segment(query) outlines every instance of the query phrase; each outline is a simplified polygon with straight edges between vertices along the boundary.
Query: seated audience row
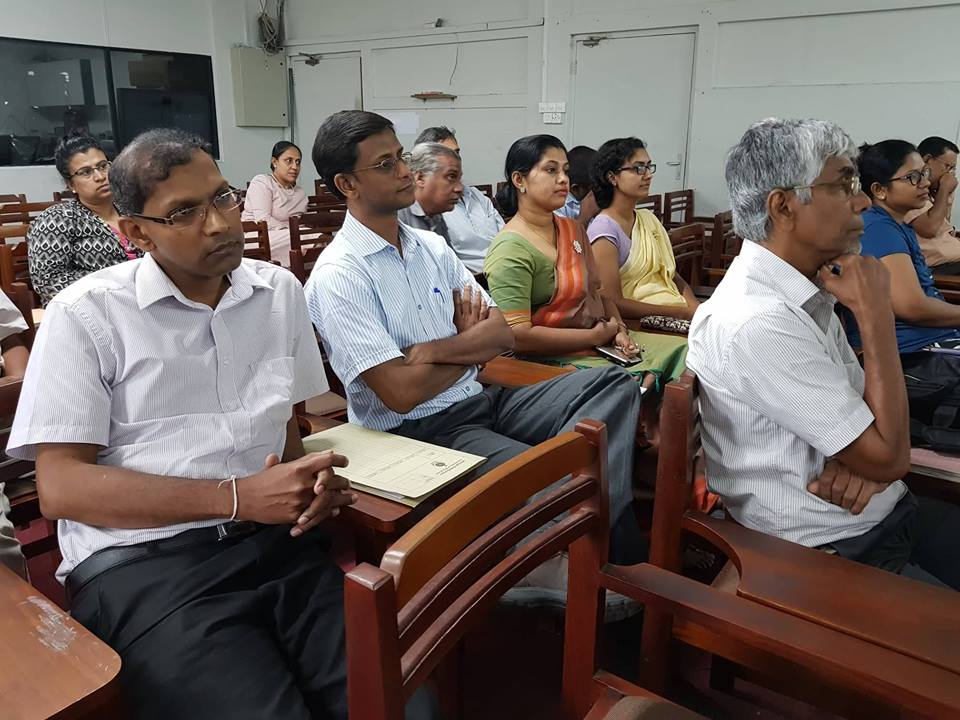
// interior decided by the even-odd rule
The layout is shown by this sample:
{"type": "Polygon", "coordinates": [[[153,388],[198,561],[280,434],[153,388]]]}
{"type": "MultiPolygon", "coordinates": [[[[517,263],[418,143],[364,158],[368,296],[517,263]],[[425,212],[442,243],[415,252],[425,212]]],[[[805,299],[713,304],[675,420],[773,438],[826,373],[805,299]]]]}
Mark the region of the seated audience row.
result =
{"type": "Polygon", "coordinates": [[[306,212],[308,204],[307,195],[297,183],[300,174],[302,157],[300,149],[292,142],[280,141],[274,145],[271,154],[271,172],[257,175],[250,181],[244,200],[244,204],[241,221],[266,222],[269,234],[271,258],[285,267],[289,266],[290,239],[289,220],[306,212]]]}

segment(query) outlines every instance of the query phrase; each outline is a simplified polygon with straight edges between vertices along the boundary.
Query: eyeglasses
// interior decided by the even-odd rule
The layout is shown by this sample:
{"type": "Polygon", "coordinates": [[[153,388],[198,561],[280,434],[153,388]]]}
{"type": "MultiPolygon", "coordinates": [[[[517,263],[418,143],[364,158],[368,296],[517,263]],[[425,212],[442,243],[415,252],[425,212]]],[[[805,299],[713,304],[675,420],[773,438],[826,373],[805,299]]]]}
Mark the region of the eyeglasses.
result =
{"type": "Polygon", "coordinates": [[[861,192],[862,186],[860,176],[855,174],[849,176],[837,181],[812,184],[810,185],[781,187],[776,189],[785,190],[790,190],[811,189],[817,187],[841,187],[849,197],[857,196],[861,192]]]}
{"type": "Polygon", "coordinates": [[[617,172],[631,171],[640,176],[647,174],[654,175],[657,167],[655,163],[639,163],[634,165],[618,168],[617,172]]]}
{"type": "Polygon", "coordinates": [[[376,164],[360,168],[350,171],[355,173],[367,170],[377,170],[384,173],[395,173],[397,168],[400,163],[409,166],[412,160],[412,153],[404,153],[397,157],[387,158],[376,164]]]}
{"type": "Polygon", "coordinates": [[[237,190],[230,188],[219,193],[208,203],[177,210],[164,217],[158,217],[135,213],[132,216],[182,229],[204,223],[210,207],[215,207],[221,215],[238,208],[242,201],[237,190]]]}
{"type": "Polygon", "coordinates": [[[93,166],[85,166],[70,175],[69,178],[79,177],[84,179],[88,179],[98,172],[102,174],[107,174],[112,164],[111,161],[103,160],[93,166]]]}
{"type": "Polygon", "coordinates": [[[931,172],[929,168],[925,168],[921,171],[917,170],[912,171],[902,176],[891,178],[889,182],[900,180],[904,180],[908,182],[913,186],[917,186],[924,180],[929,180],[931,176],[931,172]]]}

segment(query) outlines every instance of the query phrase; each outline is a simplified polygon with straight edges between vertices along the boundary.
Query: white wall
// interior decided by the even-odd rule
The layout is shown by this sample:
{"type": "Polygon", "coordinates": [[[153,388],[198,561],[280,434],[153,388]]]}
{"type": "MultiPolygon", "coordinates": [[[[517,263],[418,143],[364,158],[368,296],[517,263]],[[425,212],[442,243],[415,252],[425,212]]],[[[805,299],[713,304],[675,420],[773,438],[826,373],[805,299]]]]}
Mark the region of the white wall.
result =
{"type": "MultiPolygon", "coordinates": [[[[282,129],[260,128],[238,128],[235,124],[229,50],[233,44],[255,44],[251,19],[259,3],[255,0],[53,0],[44,0],[42,10],[26,11],[18,0],[0,0],[0,17],[4,18],[0,34],[7,37],[150,50],[205,54],[212,57],[215,96],[222,171],[230,181],[241,186],[251,177],[267,167],[271,147],[282,135],[282,129]]],[[[52,165],[32,167],[0,167],[0,193],[24,193],[32,200],[47,200],[63,186],[52,165]]]]}
{"type": "MultiPolygon", "coordinates": [[[[697,190],[697,214],[712,213],[728,206],[722,176],[723,156],[750,122],[769,116],[814,116],[839,122],[858,142],[900,136],[915,142],[933,133],[957,140],[960,117],[960,63],[955,61],[955,35],[960,26],[960,3],[941,0],[697,0],[369,0],[287,0],[288,53],[361,51],[364,107],[373,110],[425,109],[407,96],[418,78],[431,86],[446,81],[447,61],[439,68],[424,64],[420,48],[443,43],[483,42],[522,37],[529,64],[513,70],[522,81],[524,97],[505,102],[517,80],[502,77],[511,70],[493,62],[486,68],[503,121],[488,116],[483,123],[473,122],[480,98],[463,90],[478,79],[458,70],[449,90],[463,95],[456,100],[430,104],[429,113],[460,129],[460,141],[465,147],[465,174],[472,183],[498,181],[505,147],[520,132],[551,132],[570,142],[596,146],[607,138],[570,137],[569,123],[542,126],[537,110],[539,102],[566,102],[570,119],[572,50],[577,36],[638,30],[690,28],[697,34],[687,156],[687,185],[697,190]],[[442,17],[444,27],[426,29],[423,24],[442,17]],[[393,86],[395,98],[384,98],[384,91],[393,86]],[[389,52],[390,63],[380,61],[389,52]]],[[[636,93],[643,93],[643,76],[657,72],[657,58],[639,57],[635,67],[622,70],[637,73],[636,93]]],[[[644,136],[642,118],[637,118],[636,135],[644,136]]]]}

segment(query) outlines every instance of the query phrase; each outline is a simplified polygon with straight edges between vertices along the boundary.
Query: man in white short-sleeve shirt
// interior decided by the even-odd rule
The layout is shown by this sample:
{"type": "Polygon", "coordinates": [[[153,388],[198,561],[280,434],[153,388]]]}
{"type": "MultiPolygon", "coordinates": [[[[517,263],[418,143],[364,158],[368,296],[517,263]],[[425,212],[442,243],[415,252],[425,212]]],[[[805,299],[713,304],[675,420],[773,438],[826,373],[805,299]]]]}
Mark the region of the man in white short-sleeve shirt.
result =
{"type": "Polygon", "coordinates": [[[238,197],[221,175],[205,141],[180,130],[152,130],[132,141],[114,161],[110,179],[123,233],[146,253],[145,257],[88,275],[57,295],[49,305],[35,344],[7,451],[16,457],[37,459],[38,490],[45,515],[57,519],[63,560],[58,576],[65,581],[74,616],[116,650],[122,658],[121,687],[129,713],[136,718],[280,717],[287,718],[346,718],[341,573],[328,556],[319,524],[356,498],[334,469],[347,461],[332,454],[304,454],[292,405],[327,390],[324,371],[299,284],[290,272],[262,261],[244,260],[238,197]]]}
{"type": "Polygon", "coordinates": [[[708,481],[735,519],[747,526],[809,547],[826,547],[840,555],[933,583],[960,587],[960,513],[956,507],[911,495],[899,478],[908,471],[910,447],[906,390],[898,356],[887,273],[875,259],[858,255],[863,212],[871,204],[860,188],[855,145],[839,127],[818,120],[790,121],[771,119],[752,125],[727,157],[726,175],[736,231],[747,241],[711,298],[698,309],[690,329],[687,366],[698,375],[701,391],[702,436],[708,481]],[[864,333],[864,369],[848,344],[833,306],[838,299],[852,311],[864,333]]]}

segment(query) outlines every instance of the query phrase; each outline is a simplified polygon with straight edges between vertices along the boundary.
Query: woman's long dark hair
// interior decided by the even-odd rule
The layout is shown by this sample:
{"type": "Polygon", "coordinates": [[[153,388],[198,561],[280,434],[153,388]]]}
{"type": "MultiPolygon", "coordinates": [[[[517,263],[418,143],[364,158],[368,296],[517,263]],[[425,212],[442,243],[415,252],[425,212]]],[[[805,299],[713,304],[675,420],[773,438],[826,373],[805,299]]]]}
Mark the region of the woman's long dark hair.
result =
{"type": "Polygon", "coordinates": [[[591,186],[599,209],[606,209],[611,205],[614,194],[614,187],[607,176],[610,172],[615,172],[621,167],[639,150],[646,148],[645,142],[635,137],[611,139],[601,145],[598,151],[591,170],[591,186]]]}
{"type": "Polygon", "coordinates": [[[522,175],[526,175],[542,158],[546,151],[551,148],[556,148],[567,152],[564,145],[556,136],[542,134],[523,137],[514,142],[508,150],[505,163],[505,174],[506,184],[497,193],[496,197],[498,206],[502,214],[507,217],[515,215],[518,207],[518,192],[512,181],[513,172],[518,172],[522,175]]]}

